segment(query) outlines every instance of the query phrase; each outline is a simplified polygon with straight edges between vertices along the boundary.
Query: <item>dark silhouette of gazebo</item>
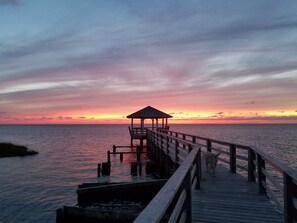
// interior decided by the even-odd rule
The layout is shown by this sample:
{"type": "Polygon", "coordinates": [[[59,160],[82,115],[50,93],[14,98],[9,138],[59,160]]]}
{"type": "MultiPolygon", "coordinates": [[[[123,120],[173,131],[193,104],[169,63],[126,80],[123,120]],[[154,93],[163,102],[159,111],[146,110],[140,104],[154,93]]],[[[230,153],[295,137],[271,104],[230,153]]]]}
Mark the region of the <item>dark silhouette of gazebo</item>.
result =
{"type": "Polygon", "coordinates": [[[130,125],[129,130],[131,137],[131,146],[133,146],[133,139],[139,139],[140,141],[140,145],[143,146],[143,140],[146,139],[146,131],[147,129],[158,130],[165,129],[169,130],[168,122],[168,118],[172,118],[172,116],[161,111],[150,106],[148,106],[138,111],[127,116],[127,118],[131,118],[131,127],[130,125]],[[140,125],[135,125],[134,120],[136,119],[140,120],[140,125]],[[151,121],[152,122],[144,124],[146,119],[150,119],[151,121]]]}

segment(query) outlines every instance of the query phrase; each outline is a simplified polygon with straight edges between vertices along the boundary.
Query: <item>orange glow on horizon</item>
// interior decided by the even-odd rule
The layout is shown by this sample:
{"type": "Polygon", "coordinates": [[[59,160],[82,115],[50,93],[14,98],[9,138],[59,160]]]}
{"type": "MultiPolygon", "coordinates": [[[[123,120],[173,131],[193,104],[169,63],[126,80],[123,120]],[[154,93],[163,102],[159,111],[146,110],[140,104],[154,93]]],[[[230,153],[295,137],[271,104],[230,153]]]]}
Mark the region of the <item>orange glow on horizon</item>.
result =
{"type": "MultiPolygon", "coordinates": [[[[237,112],[205,112],[207,111],[199,112],[192,111],[178,112],[165,112],[172,115],[173,119],[169,119],[168,123],[175,124],[244,124],[279,123],[297,123],[297,112],[292,110],[285,111],[274,111],[252,112],[245,112],[241,111],[237,112]]],[[[130,124],[131,120],[125,117],[133,112],[130,111],[124,111],[120,113],[106,112],[98,113],[76,112],[64,114],[58,114],[47,116],[22,116],[10,119],[8,118],[4,119],[0,117],[0,124],[130,124]]]]}

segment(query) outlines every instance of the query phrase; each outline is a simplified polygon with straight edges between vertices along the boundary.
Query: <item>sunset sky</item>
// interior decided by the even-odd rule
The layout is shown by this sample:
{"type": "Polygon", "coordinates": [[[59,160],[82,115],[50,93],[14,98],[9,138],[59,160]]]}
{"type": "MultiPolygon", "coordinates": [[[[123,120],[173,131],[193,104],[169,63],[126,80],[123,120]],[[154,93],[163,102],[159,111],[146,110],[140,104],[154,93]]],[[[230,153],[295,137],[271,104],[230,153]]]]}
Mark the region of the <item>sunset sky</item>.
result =
{"type": "Polygon", "coordinates": [[[160,1],[118,0],[0,0],[0,124],[77,123],[129,123],[126,116],[149,105],[170,114],[174,117],[171,123],[297,123],[297,0],[253,0],[249,1],[227,0],[214,1],[204,0],[164,0],[160,1]]]}

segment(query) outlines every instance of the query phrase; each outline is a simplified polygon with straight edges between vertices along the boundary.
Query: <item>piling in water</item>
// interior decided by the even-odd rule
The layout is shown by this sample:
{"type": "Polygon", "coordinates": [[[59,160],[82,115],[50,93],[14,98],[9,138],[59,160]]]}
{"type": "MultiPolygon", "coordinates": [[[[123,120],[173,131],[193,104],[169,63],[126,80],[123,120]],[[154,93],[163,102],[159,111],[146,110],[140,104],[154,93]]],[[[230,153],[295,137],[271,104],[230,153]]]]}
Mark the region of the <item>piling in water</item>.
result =
{"type": "Polygon", "coordinates": [[[110,171],[111,167],[110,162],[103,162],[102,165],[102,175],[110,175],[110,171]]]}
{"type": "Polygon", "coordinates": [[[131,162],[131,175],[136,176],[137,174],[137,162],[131,162]]]}
{"type": "Polygon", "coordinates": [[[108,149],[107,154],[107,162],[110,163],[110,151],[108,149]]]}
{"type": "Polygon", "coordinates": [[[139,176],[140,175],[142,174],[142,163],[140,162],[131,162],[131,175],[136,176],[138,172],[139,176]]]}
{"type": "Polygon", "coordinates": [[[97,170],[97,176],[100,176],[101,174],[101,163],[98,163],[97,170]]]}

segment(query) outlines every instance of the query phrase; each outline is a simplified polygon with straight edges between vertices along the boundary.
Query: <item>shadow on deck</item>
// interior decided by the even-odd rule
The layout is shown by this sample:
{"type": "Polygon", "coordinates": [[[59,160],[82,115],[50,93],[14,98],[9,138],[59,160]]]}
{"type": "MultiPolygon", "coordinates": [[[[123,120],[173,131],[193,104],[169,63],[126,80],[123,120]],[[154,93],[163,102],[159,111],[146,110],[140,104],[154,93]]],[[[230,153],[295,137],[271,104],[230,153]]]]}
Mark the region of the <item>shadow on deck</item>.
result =
{"type": "Polygon", "coordinates": [[[260,194],[256,183],[248,182],[246,178],[238,174],[230,173],[228,169],[218,164],[216,170],[216,177],[211,176],[208,172],[207,174],[204,159],[202,162],[202,169],[201,190],[193,190],[192,205],[192,222],[240,222],[244,223],[257,222],[283,222],[283,216],[279,213],[276,210],[267,198],[266,195],[260,194]]]}

